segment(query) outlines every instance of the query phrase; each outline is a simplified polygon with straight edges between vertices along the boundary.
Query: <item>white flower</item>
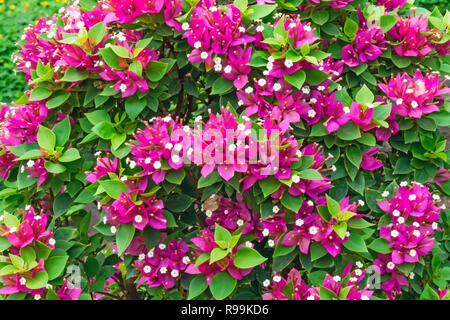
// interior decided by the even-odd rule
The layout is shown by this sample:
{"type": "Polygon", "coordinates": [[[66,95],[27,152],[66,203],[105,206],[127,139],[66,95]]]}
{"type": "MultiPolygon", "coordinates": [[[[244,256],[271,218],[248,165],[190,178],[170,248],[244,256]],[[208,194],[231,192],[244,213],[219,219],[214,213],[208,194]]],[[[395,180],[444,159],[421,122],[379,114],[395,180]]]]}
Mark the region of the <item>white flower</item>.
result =
{"type": "Polygon", "coordinates": [[[411,201],[417,200],[416,199],[416,195],[414,194],[410,194],[412,195],[409,195],[408,199],[411,201]]]}
{"type": "Polygon", "coordinates": [[[337,88],[338,91],[341,91],[342,90],[342,86],[340,85],[338,85],[337,88]]]}
{"type": "Polygon", "coordinates": [[[356,263],[355,263],[358,268],[362,268],[363,266],[363,265],[360,261],[356,261],[356,263]]]}
{"type": "Polygon", "coordinates": [[[313,118],[316,116],[316,111],[311,109],[311,110],[308,111],[308,117],[313,118]]]}
{"type": "Polygon", "coordinates": [[[351,282],[357,282],[358,279],[355,277],[350,277],[349,280],[351,282]]]}
{"type": "Polygon", "coordinates": [[[120,87],[119,87],[122,92],[125,92],[127,88],[128,87],[124,84],[121,84],[120,87]]]}
{"type": "Polygon", "coordinates": [[[318,228],[314,226],[312,226],[309,228],[309,232],[312,236],[313,235],[317,234],[318,230],[318,228]]]}
{"type": "Polygon", "coordinates": [[[306,86],[302,88],[302,92],[305,94],[309,94],[310,92],[310,88],[307,86],[306,86]]]}
{"type": "Polygon", "coordinates": [[[161,244],[160,243],[158,247],[160,248],[158,249],[164,250],[166,247],[166,245],[162,243],[161,244]]]}
{"type": "Polygon", "coordinates": [[[350,113],[350,108],[346,106],[344,107],[343,108],[344,113],[350,113]]]}
{"type": "Polygon", "coordinates": [[[140,215],[136,215],[134,219],[136,223],[141,223],[143,219],[144,218],[140,215]]]}
{"type": "Polygon", "coordinates": [[[53,244],[54,246],[56,242],[54,238],[50,238],[48,242],[49,244],[53,246],[53,244]]]}
{"type": "Polygon", "coordinates": [[[278,283],[279,282],[281,281],[281,277],[279,275],[275,275],[273,278],[273,281],[278,283]]]}
{"type": "Polygon", "coordinates": [[[136,162],[132,160],[131,160],[129,164],[129,166],[132,170],[133,169],[136,167],[136,162]]]}
{"type": "Polygon", "coordinates": [[[240,220],[236,220],[238,221],[236,222],[238,226],[242,226],[244,223],[245,222],[241,219],[238,219],[240,220]]]}
{"type": "Polygon", "coordinates": [[[333,280],[336,282],[340,282],[341,281],[341,277],[336,275],[336,276],[333,277],[333,280]]]}
{"type": "Polygon", "coordinates": [[[269,279],[267,279],[263,282],[263,286],[266,287],[268,287],[270,284],[271,283],[269,279]]]}
{"type": "Polygon", "coordinates": [[[325,87],[323,86],[318,86],[317,89],[319,91],[324,91],[325,89],[325,87]]]}
{"type": "Polygon", "coordinates": [[[386,190],[386,192],[385,190],[382,194],[382,197],[388,197],[390,193],[388,193],[390,192],[386,190]]]}
{"type": "Polygon", "coordinates": [[[252,248],[253,246],[253,245],[250,241],[246,241],[245,244],[246,247],[252,248]]]}
{"type": "Polygon", "coordinates": [[[269,56],[268,61],[272,63],[276,60],[275,59],[273,56],[269,56]]]}
{"type": "Polygon", "coordinates": [[[295,222],[296,225],[300,227],[301,226],[305,223],[304,222],[302,219],[297,219],[295,222]]]}
{"type": "Polygon", "coordinates": [[[189,23],[185,22],[182,24],[182,30],[187,31],[188,30],[190,26],[189,23]]]}
{"type": "Polygon", "coordinates": [[[415,237],[419,237],[421,234],[419,230],[415,230],[414,229],[413,234],[415,237]]]}
{"type": "Polygon", "coordinates": [[[154,169],[158,170],[159,169],[161,168],[161,162],[159,161],[155,161],[153,164],[154,169]]]}
{"type": "Polygon", "coordinates": [[[277,213],[279,212],[279,207],[275,205],[274,207],[273,205],[272,212],[276,214],[277,213]]]}
{"type": "Polygon", "coordinates": [[[258,80],[258,85],[262,87],[266,85],[266,80],[262,78],[258,80]]]}
{"type": "Polygon", "coordinates": [[[144,273],[150,273],[152,269],[149,265],[146,265],[143,269],[144,273]]]}
{"type": "Polygon", "coordinates": [[[435,222],[432,223],[432,228],[433,230],[437,230],[438,226],[439,225],[435,222]]]}
{"type": "Polygon", "coordinates": [[[147,254],[147,257],[152,258],[154,255],[154,249],[150,250],[147,254]]]}
{"type": "Polygon", "coordinates": [[[239,32],[244,33],[245,33],[246,29],[243,27],[241,26],[238,28],[239,32]]]}
{"type": "Polygon", "coordinates": [[[229,145],[228,150],[228,151],[233,152],[236,150],[237,146],[236,145],[232,143],[232,144],[229,145]]]}
{"type": "Polygon", "coordinates": [[[397,220],[399,224],[403,224],[405,221],[406,220],[402,217],[399,217],[397,220]]]}
{"type": "Polygon", "coordinates": [[[47,284],[46,287],[48,289],[53,289],[53,286],[51,284],[47,284]]]}
{"type": "Polygon", "coordinates": [[[244,101],[243,100],[239,100],[238,103],[239,107],[240,106],[244,105],[244,101]]]}
{"type": "Polygon", "coordinates": [[[289,59],[286,59],[284,63],[284,64],[287,68],[291,68],[293,65],[293,61],[289,59]]]}
{"type": "Polygon", "coordinates": [[[362,200],[358,200],[358,204],[361,204],[359,205],[364,206],[365,204],[366,203],[362,200]]]}
{"type": "Polygon", "coordinates": [[[410,272],[409,277],[410,279],[414,279],[415,275],[413,272],[410,272]]]}
{"type": "Polygon", "coordinates": [[[297,156],[298,157],[302,157],[302,153],[301,150],[297,150],[296,154],[297,156]]]}
{"type": "Polygon", "coordinates": [[[440,200],[440,196],[436,194],[433,194],[432,197],[434,200],[440,200]]]}
{"type": "Polygon", "coordinates": [[[270,239],[269,241],[268,239],[268,246],[270,247],[274,247],[275,245],[274,240],[270,239]]]}
{"type": "Polygon", "coordinates": [[[311,295],[307,297],[307,300],[315,300],[314,296],[311,295]]]}
{"type": "Polygon", "coordinates": [[[370,300],[370,298],[366,295],[361,295],[361,300],[370,300]]]}
{"type": "Polygon", "coordinates": [[[413,249],[409,251],[409,255],[412,257],[415,257],[417,254],[416,250],[413,249]]]}
{"type": "Polygon", "coordinates": [[[138,260],[141,261],[145,259],[145,254],[141,253],[143,254],[141,254],[138,256],[138,260]]]}
{"type": "Polygon", "coordinates": [[[202,52],[200,55],[201,59],[206,60],[208,57],[208,53],[206,52],[202,52]]]}
{"type": "Polygon", "coordinates": [[[228,65],[224,68],[224,72],[227,74],[231,72],[232,71],[232,67],[229,65],[228,65]]]}
{"type": "Polygon", "coordinates": [[[40,300],[41,299],[41,295],[37,294],[35,294],[34,297],[35,300],[40,300]]]}
{"type": "Polygon", "coordinates": [[[174,270],[171,271],[171,275],[174,279],[175,278],[179,276],[179,271],[174,269],[174,270]]]}
{"type": "Polygon", "coordinates": [[[28,160],[27,165],[27,167],[33,167],[35,163],[35,161],[33,160],[28,160]]]}
{"type": "Polygon", "coordinates": [[[171,158],[174,163],[178,163],[180,161],[180,157],[177,155],[172,155],[172,158],[171,158]]]}
{"type": "Polygon", "coordinates": [[[356,268],[355,273],[357,276],[361,276],[362,274],[362,270],[361,269],[357,269],[356,268]]]}
{"type": "Polygon", "coordinates": [[[265,229],[263,229],[262,233],[264,237],[267,237],[269,235],[269,231],[266,227],[265,229]]]}
{"type": "Polygon", "coordinates": [[[296,183],[300,182],[300,177],[299,176],[295,174],[295,175],[292,176],[292,180],[295,184],[296,183]]]}
{"type": "Polygon", "coordinates": [[[253,92],[253,88],[251,87],[247,87],[245,90],[245,91],[247,94],[251,94],[253,92]]]}
{"type": "Polygon", "coordinates": [[[398,237],[399,233],[397,230],[392,230],[391,232],[391,236],[395,238],[398,237]]]}
{"type": "Polygon", "coordinates": [[[399,210],[395,209],[392,214],[393,214],[393,216],[397,217],[401,215],[399,214],[401,214],[399,210]]]}
{"type": "Polygon", "coordinates": [[[26,278],[22,277],[21,277],[19,281],[21,285],[25,285],[27,281],[26,278]]]}
{"type": "Polygon", "coordinates": [[[308,25],[304,25],[303,29],[304,27],[304,31],[309,32],[313,29],[308,25]]]}
{"type": "Polygon", "coordinates": [[[196,41],[194,44],[194,48],[198,49],[202,46],[200,41],[196,41]]]}
{"type": "Polygon", "coordinates": [[[188,256],[184,256],[186,257],[183,257],[182,261],[184,264],[188,264],[190,262],[190,258],[188,256]]]}
{"type": "Polygon", "coordinates": [[[313,206],[314,204],[312,200],[308,200],[307,203],[308,206],[313,206]]]}
{"type": "Polygon", "coordinates": [[[264,26],[260,25],[256,27],[256,32],[262,32],[264,30],[264,26]]]}
{"type": "Polygon", "coordinates": [[[408,184],[408,182],[406,181],[402,181],[400,184],[401,187],[406,187],[408,184]]]}
{"type": "Polygon", "coordinates": [[[333,166],[331,168],[333,172],[336,172],[337,169],[335,165],[331,165],[333,166]]]}
{"type": "Polygon", "coordinates": [[[110,230],[111,232],[111,233],[115,234],[117,232],[117,228],[115,226],[111,226],[110,230]]]}
{"type": "Polygon", "coordinates": [[[220,64],[216,64],[214,65],[214,69],[216,72],[220,72],[222,69],[222,65],[220,64]]]}
{"type": "Polygon", "coordinates": [[[391,270],[393,270],[395,268],[395,264],[391,261],[392,262],[387,263],[387,268],[391,270]]]}

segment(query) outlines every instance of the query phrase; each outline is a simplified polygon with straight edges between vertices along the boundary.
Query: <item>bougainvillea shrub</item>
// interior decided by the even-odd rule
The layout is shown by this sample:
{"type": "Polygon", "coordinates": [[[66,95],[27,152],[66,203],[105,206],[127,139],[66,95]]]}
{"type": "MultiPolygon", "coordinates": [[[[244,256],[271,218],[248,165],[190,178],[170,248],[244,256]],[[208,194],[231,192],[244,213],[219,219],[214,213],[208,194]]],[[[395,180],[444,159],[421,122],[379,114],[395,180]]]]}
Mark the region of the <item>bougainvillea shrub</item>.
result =
{"type": "Polygon", "coordinates": [[[71,2],[56,15],[26,28],[14,58],[18,72],[24,73],[30,89],[14,103],[0,106],[0,175],[3,181],[0,202],[0,296],[4,299],[273,299],[290,300],[449,299],[448,282],[450,278],[449,243],[450,212],[445,206],[446,196],[450,195],[450,156],[445,137],[438,129],[450,125],[449,81],[450,65],[450,13],[412,7],[410,1],[380,0],[259,0],[255,1],[173,0],[88,0],[71,2]]]}

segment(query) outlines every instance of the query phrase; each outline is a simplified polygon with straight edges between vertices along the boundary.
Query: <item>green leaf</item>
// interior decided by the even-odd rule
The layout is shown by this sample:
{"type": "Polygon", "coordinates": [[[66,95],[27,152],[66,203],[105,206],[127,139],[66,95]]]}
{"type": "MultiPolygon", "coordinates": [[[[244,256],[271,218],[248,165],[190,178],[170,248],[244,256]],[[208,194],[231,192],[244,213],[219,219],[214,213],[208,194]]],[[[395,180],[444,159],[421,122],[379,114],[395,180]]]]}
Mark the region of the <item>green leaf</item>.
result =
{"type": "Polygon", "coordinates": [[[242,246],[244,247],[239,248],[237,252],[233,261],[234,265],[238,268],[244,269],[251,268],[261,264],[262,263],[268,259],[264,257],[259,253],[259,252],[252,248],[246,246],[242,246]]]}
{"type": "Polygon", "coordinates": [[[71,162],[77,160],[81,158],[80,154],[78,150],[74,148],[73,148],[66,150],[63,154],[58,160],[58,161],[63,162],[71,162]]]}
{"type": "Polygon", "coordinates": [[[220,77],[213,82],[211,94],[215,94],[222,95],[228,92],[233,88],[234,88],[233,82],[227,79],[220,77]]]}
{"type": "Polygon", "coordinates": [[[29,289],[38,289],[42,288],[46,286],[48,282],[48,275],[46,271],[41,271],[37,273],[34,278],[30,280],[26,283],[26,287],[29,289]]]}
{"type": "Polygon", "coordinates": [[[341,139],[346,141],[355,140],[361,137],[361,135],[359,127],[354,123],[350,121],[343,126],[341,126],[337,132],[337,136],[341,139]]]}
{"type": "Polygon", "coordinates": [[[277,5],[263,5],[265,4],[260,5],[256,5],[250,6],[248,9],[249,12],[248,16],[251,20],[260,19],[265,17],[269,15],[276,9],[277,5]]]}
{"type": "Polygon", "coordinates": [[[338,297],[335,292],[331,291],[331,290],[326,288],[322,286],[320,286],[320,290],[319,295],[321,300],[338,300],[338,297]]]}
{"type": "Polygon", "coordinates": [[[176,194],[174,195],[169,197],[169,201],[166,205],[168,210],[175,212],[183,212],[188,209],[191,205],[196,199],[191,197],[184,194],[176,194]]]}
{"type": "Polygon", "coordinates": [[[69,256],[54,256],[52,257],[51,257],[45,261],[45,268],[48,274],[48,280],[53,280],[57,278],[62,274],[65,269],[69,256]]]}
{"type": "Polygon", "coordinates": [[[323,178],[321,174],[316,170],[312,169],[306,169],[299,172],[299,175],[301,179],[312,180],[323,180],[323,178]]]}
{"type": "Polygon", "coordinates": [[[37,137],[37,141],[40,147],[47,150],[54,150],[56,143],[56,137],[54,133],[49,129],[41,125],[39,125],[39,127],[37,137]]]}
{"type": "Polygon", "coordinates": [[[65,144],[68,140],[70,135],[71,129],[70,121],[68,116],[54,126],[52,130],[55,135],[56,139],[56,146],[64,146],[65,144]]]}
{"type": "Polygon", "coordinates": [[[261,189],[263,192],[264,197],[267,197],[272,194],[280,187],[281,183],[279,180],[272,176],[270,176],[267,178],[259,181],[259,185],[261,188],[261,189]]]}
{"type": "Polygon", "coordinates": [[[358,30],[358,23],[351,19],[352,18],[347,18],[344,25],[344,33],[350,38],[356,37],[355,36],[358,30]]]}
{"type": "Polygon", "coordinates": [[[314,12],[313,10],[311,17],[313,22],[319,25],[323,25],[324,24],[328,21],[329,17],[329,12],[326,10],[315,10],[314,12]]]}
{"type": "Polygon", "coordinates": [[[398,18],[392,15],[384,15],[380,17],[380,24],[383,29],[383,33],[387,33],[396,23],[398,20],[398,18]]]}
{"type": "Polygon", "coordinates": [[[327,250],[324,248],[322,244],[317,242],[313,242],[311,245],[310,249],[311,255],[311,262],[312,262],[319,259],[327,254],[327,250]]]}
{"type": "Polygon", "coordinates": [[[101,138],[107,140],[111,138],[116,131],[115,131],[114,127],[110,122],[104,121],[103,122],[97,123],[91,130],[101,138]]]}
{"type": "Polygon", "coordinates": [[[89,38],[94,40],[94,45],[96,45],[100,43],[103,39],[106,34],[106,24],[103,22],[99,22],[90,28],[88,35],[89,38]]]}
{"type": "Polygon", "coordinates": [[[120,256],[127,249],[133,238],[135,231],[135,229],[132,223],[126,223],[128,224],[123,224],[118,227],[116,235],[116,240],[118,255],[120,256]]]}
{"type": "Polygon", "coordinates": [[[285,192],[281,200],[282,205],[288,209],[296,213],[298,212],[302,204],[302,198],[293,196],[287,192],[285,192]]]}
{"type": "Polygon", "coordinates": [[[52,109],[58,107],[67,101],[71,95],[71,93],[67,92],[62,92],[62,93],[55,95],[54,96],[54,97],[46,102],[46,104],[47,108],[52,109]]]}
{"type": "Polygon", "coordinates": [[[229,251],[219,248],[215,248],[211,251],[209,264],[211,264],[222,259],[227,256],[228,252],[229,251]]]}
{"type": "Polygon", "coordinates": [[[36,87],[32,92],[29,98],[29,101],[40,101],[46,99],[52,95],[52,91],[49,90],[43,87],[36,87]]]}
{"type": "Polygon", "coordinates": [[[199,275],[192,279],[189,285],[188,298],[186,299],[190,300],[198,296],[205,291],[208,286],[205,275],[199,275]]]}
{"type": "Polygon", "coordinates": [[[204,188],[212,185],[219,181],[221,181],[221,178],[218,172],[216,171],[214,171],[211,173],[206,177],[201,176],[198,181],[197,186],[197,188],[204,188]]]}
{"type": "Polygon", "coordinates": [[[248,6],[248,0],[234,0],[233,3],[234,6],[239,9],[242,13],[245,12],[248,6]]]}
{"type": "Polygon", "coordinates": [[[367,248],[365,243],[363,239],[360,235],[353,233],[352,233],[347,241],[343,243],[344,247],[351,251],[358,252],[367,252],[367,248]]]}
{"type": "Polygon", "coordinates": [[[64,194],[59,194],[55,199],[53,203],[53,210],[56,218],[64,214],[71,205],[72,204],[72,200],[70,196],[66,193],[62,193],[64,194]]]}
{"type": "Polygon", "coordinates": [[[284,74],[284,79],[298,89],[301,89],[305,81],[306,77],[306,75],[304,71],[303,70],[299,70],[292,74],[284,74]]]}
{"type": "Polygon", "coordinates": [[[165,180],[167,181],[174,184],[180,185],[181,183],[184,179],[186,175],[185,171],[182,169],[178,169],[180,170],[171,170],[167,175],[166,173],[165,180]]]}
{"type": "Polygon", "coordinates": [[[356,95],[355,99],[357,103],[363,104],[365,105],[374,101],[374,96],[373,94],[368,87],[364,84],[361,89],[360,89],[356,95]]]}
{"type": "Polygon", "coordinates": [[[100,180],[99,182],[101,187],[103,188],[108,195],[109,196],[114,199],[119,199],[121,194],[123,193],[128,194],[128,189],[126,185],[122,181],[116,180],[100,180]]]}
{"type": "Polygon", "coordinates": [[[355,166],[358,168],[359,168],[362,161],[362,151],[356,146],[351,146],[347,148],[346,147],[345,154],[346,155],[348,160],[355,166]]]}
{"type": "Polygon", "coordinates": [[[76,82],[84,80],[88,78],[89,77],[88,74],[84,73],[81,72],[73,68],[75,67],[71,66],[66,70],[64,77],[60,80],[68,82],[76,82]]]}
{"type": "Polygon", "coordinates": [[[391,113],[392,105],[389,103],[385,105],[381,105],[374,108],[373,118],[379,121],[385,120],[390,114],[391,113]]]}
{"type": "Polygon", "coordinates": [[[210,284],[210,288],[211,292],[215,299],[222,300],[229,296],[234,290],[237,284],[237,280],[229,275],[227,271],[225,271],[215,275],[212,279],[210,284]]]}
{"type": "Polygon", "coordinates": [[[147,102],[148,101],[144,98],[142,99],[138,99],[138,97],[134,96],[127,98],[125,102],[125,110],[131,120],[135,120],[146,106],[147,102]]]}
{"type": "Polygon", "coordinates": [[[347,228],[347,224],[346,222],[342,222],[340,223],[332,226],[337,235],[342,239],[344,239],[346,235],[347,228]]]}
{"type": "Polygon", "coordinates": [[[231,233],[226,229],[222,227],[216,223],[215,226],[214,238],[217,244],[223,249],[228,248],[228,246],[230,242],[231,237],[231,233]]]}
{"type": "Polygon", "coordinates": [[[168,68],[168,63],[166,63],[155,61],[150,61],[147,66],[146,69],[146,73],[150,81],[156,82],[162,79],[164,76],[168,68]]]}
{"type": "Polygon", "coordinates": [[[46,161],[44,164],[44,167],[51,173],[58,174],[62,173],[66,171],[66,169],[62,164],[58,163],[54,163],[50,161],[46,161]]]}
{"type": "Polygon", "coordinates": [[[420,297],[420,300],[440,300],[438,295],[435,290],[433,290],[427,283],[420,297]]]}
{"type": "Polygon", "coordinates": [[[0,237],[0,252],[2,252],[8,249],[11,245],[11,244],[7,238],[5,237],[0,237]]]}
{"type": "Polygon", "coordinates": [[[33,248],[29,246],[25,247],[20,249],[20,255],[21,257],[27,265],[28,265],[35,261],[36,259],[36,254],[33,248]]]}
{"type": "Polygon", "coordinates": [[[306,82],[311,85],[318,85],[329,78],[329,75],[317,69],[303,69],[306,75],[306,82]]]}
{"type": "Polygon", "coordinates": [[[392,250],[391,249],[389,246],[389,241],[383,238],[378,238],[368,245],[368,247],[376,252],[380,253],[385,254],[391,253],[392,250]]]}
{"type": "Polygon", "coordinates": [[[411,159],[407,158],[399,158],[396,163],[395,166],[393,174],[407,174],[413,171],[413,169],[411,165],[411,159]]]}
{"type": "Polygon", "coordinates": [[[340,206],[339,202],[338,202],[332,198],[330,196],[326,195],[327,208],[332,217],[336,218],[340,212],[341,209],[340,206]]]}

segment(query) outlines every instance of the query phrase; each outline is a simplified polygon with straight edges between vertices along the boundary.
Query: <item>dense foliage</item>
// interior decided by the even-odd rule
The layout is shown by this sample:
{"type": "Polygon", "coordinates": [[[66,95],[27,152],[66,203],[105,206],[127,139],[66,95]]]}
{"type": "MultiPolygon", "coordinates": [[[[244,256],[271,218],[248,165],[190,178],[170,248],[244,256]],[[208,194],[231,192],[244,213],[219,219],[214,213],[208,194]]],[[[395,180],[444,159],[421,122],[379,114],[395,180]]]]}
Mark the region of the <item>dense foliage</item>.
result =
{"type": "Polygon", "coordinates": [[[0,297],[8,299],[236,299],[448,299],[450,212],[440,199],[450,194],[450,154],[439,126],[449,126],[450,12],[413,7],[405,0],[289,0],[227,1],[203,0],[80,0],[68,5],[51,18],[41,18],[26,28],[13,58],[18,71],[24,74],[30,89],[14,103],[0,106],[0,175],[2,179],[0,229],[0,297]]]}

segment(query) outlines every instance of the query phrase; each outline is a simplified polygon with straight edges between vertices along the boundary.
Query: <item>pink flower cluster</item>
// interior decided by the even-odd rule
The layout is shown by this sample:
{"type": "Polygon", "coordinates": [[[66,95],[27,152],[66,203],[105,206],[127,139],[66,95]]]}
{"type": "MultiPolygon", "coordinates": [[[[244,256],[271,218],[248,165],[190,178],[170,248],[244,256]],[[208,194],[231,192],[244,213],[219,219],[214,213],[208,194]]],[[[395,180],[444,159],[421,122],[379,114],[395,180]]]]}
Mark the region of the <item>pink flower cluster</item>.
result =
{"type": "Polygon", "coordinates": [[[446,88],[445,80],[440,83],[439,75],[434,73],[428,73],[424,75],[417,69],[413,78],[406,73],[398,74],[394,77],[392,74],[390,81],[385,80],[385,84],[378,84],[379,88],[385,93],[387,97],[395,102],[395,107],[396,111],[400,116],[404,117],[421,118],[424,114],[428,114],[439,110],[439,106],[443,104],[444,100],[443,95],[450,93],[450,88],[446,88]]]}
{"type": "Polygon", "coordinates": [[[142,171],[138,174],[141,176],[151,176],[154,182],[157,184],[163,181],[167,172],[166,165],[163,169],[163,165],[166,161],[170,168],[177,170],[181,168],[184,163],[184,159],[189,159],[192,152],[190,148],[191,142],[190,134],[192,130],[187,126],[182,126],[182,120],[177,119],[173,120],[169,115],[163,118],[159,117],[150,120],[151,124],[145,122],[145,129],[139,129],[134,136],[137,141],[131,143],[132,148],[131,153],[134,157],[127,163],[132,169],[136,166],[142,167],[142,171]]]}
{"type": "MultiPolygon", "coordinates": [[[[234,256],[239,248],[249,244],[252,246],[254,245],[249,242],[233,247],[233,248],[231,253],[220,260],[210,264],[209,260],[201,263],[197,266],[193,263],[188,265],[185,272],[191,274],[205,274],[207,283],[210,284],[213,276],[224,271],[229,273],[233,278],[240,280],[251,272],[252,268],[244,269],[237,268],[233,263],[234,256]]],[[[215,248],[219,248],[219,245],[215,241],[214,236],[209,229],[205,228],[202,232],[200,237],[191,238],[192,243],[195,245],[194,252],[196,259],[202,255],[202,254],[209,253],[215,248]]]]}
{"type": "MultiPolygon", "coordinates": [[[[291,246],[298,245],[300,250],[304,254],[308,254],[311,240],[321,243],[328,252],[334,257],[341,252],[341,244],[347,241],[349,234],[347,233],[344,238],[341,238],[334,230],[332,226],[336,221],[332,219],[328,222],[323,219],[317,212],[313,202],[311,200],[307,201],[304,201],[299,211],[295,215],[295,222],[292,230],[288,231],[282,240],[282,244],[286,246],[291,246]]],[[[340,207],[340,212],[355,212],[360,204],[353,203],[349,205],[349,197],[345,197],[341,202],[340,207]]],[[[317,205],[326,205],[326,201],[323,197],[318,199],[317,205]]]]}
{"type": "Polygon", "coordinates": [[[183,36],[194,50],[188,56],[190,62],[197,63],[204,62],[211,67],[214,60],[214,70],[217,72],[223,72],[223,76],[228,80],[232,80],[236,88],[240,89],[245,86],[248,80],[248,74],[251,68],[246,64],[250,61],[251,48],[247,48],[247,44],[254,41],[255,37],[246,34],[248,30],[243,23],[240,10],[231,4],[227,6],[226,12],[222,12],[222,8],[217,4],[215,0],[202,0],[197,3],[193,9],[190,23],[186,27],[186,31],[183,36]],[[245,45],[243,49],[241,45],[245,45]]]}
{"type": "MultiPolygon", "coordinates": [[[[0,235],[5,236],[12,245],[9,250],[14,253],[18,253],[19,249],[27,246],[31,244],[35,241],[39,241],[53,249],[55,248],[55,241],[53,237],[53,231],[50,229],[46,229],[47,225],[47,215],[43,213],[36,215],[33,207],[29,206],[28,205],[23,215],[23,219],[19,226],[10,228],[5,225],[0,225],[0,235]]],[[[4,216],[1,216],[1,221],[4,221],[4,216]]]]}
{"type": "Polygon", "coordinates": [[[392,300],[401,290],[401,285],[408,285],[407,279],[399,270],[396,266],[405,263],[414,263],[419,261],[419,257],[424,256],[432,249],[434,241],[433,232],[439,228],[438,224],[439,214],[442,208],[436,205],[440,200],[439,196],[431,194],[428,188],[414,181],[408,188],[406,181],[394,193],[393,198],[377,203],[382,210],[392,214],[392,223],[386,226],[380,227],[380,236],[389,241],[389,245],[392,249],[392,252],[388,254],[379,254],[378,259],[374,262],[380,269],[380,274],[392,274],[391,280],[382,283],[382,288],[392,300]]]}
{"type": "MultiPolygon", "coordinates": [[[[282,276],[278,274],[274,275],[270,284],[270,280],[266,280],[264,284],[265,288],[268,292],[262,295],[263,300],[321,300],[320,293],[320,287],[316,286],[308,287],[306,283],[302,280],[299,271],[293,268],[288,274],[286,279],[282,276]]],[[[358,284],[362,281],[367,271],[366,269],[361,269],[363,266],[361,262],[357,261],[357,268],[352,271],[352,261],[343,269],[342,278],[338,275],[334,276],[327,274],[324,279],[322,286],[328,290],[341,300],[370,300],[373,293],[368,287],[361,289],[358,284]]]]}
{"type": "MultiPolygon", "coordinates": [[[[133,6],[133,1],[126,1],[127,5],[122,1],[113,1],[110,6],[106,0],[91,11],[83,11],[79,5],[69,5],[66,9],[61,11],[61,16],[55,15],[50,19],[41,18],[35,26],[31,25],[25,29],[20,50],[19,56],[14,56],[14,60],[20,71],[25,73],[27,80],[31,80],[31,72],[36,70],[39,63],[47,67],[51,67],[53,71],[52,80],[56,82],[60,82],[68,68],[72,67],[78,70],[97,74],[124,97],[132,96],[137,90],[143,92],[148,91],[147,81],[142,72],[150,61],[156,61],[159,55],[154,49],[142,48],[138,47],[138,43],[144,34],[140,31],[124,29],[115,31],[108,27],[109,24],[125,22],[125,13],[130,12],[128,7],[133,6]],[[79,33],[84,30],[88,33],[98,22],[104,22],[108,28],[107,32],[97,44],[88,39],[83,43],[79,43],[74,39],[68,42],[67,38],[79,33]],[[133,58],[118,57],[118,66],[111,67],[100,54],[100,49],[106,49],[112,46],[119,46],[133,58]],[[62,18],[64,27],[57,23],[62,18]]],[[[177,12],[181,14],[181,1],[169,0],[166,12],[170,11],[170,6],[177,6],[177,12]]],[[[167,19],[165,23],[170,24],[172,20],[174,25],[179,26],[178,21],[167,19]]],[[[67,89],[68,91],[79,82],[73,82],[67,89]]],[[[140,1],[140,8],[144,1],[140,1]]]]}
{"type": "Polygon", "coordinates": [[[142,235],[134,238],[127,252],[128,254],[138,255],[138,259],[134,261],[134,267],[140,272],[137,284],[138,287],[145,283],[150,287],[155,287],[163,285],[165,289],[170,289],[174,287],[176,280],[181,278],[181,271],[185,270],[190,262],[190,260],[187,254],[189,247],[182,239],[166,241],[167,235],[162,232],[160,242],[154,247],[149,250],[145,245],[142,235]]]}
{"type": "MultiPolygon", "coordinates": [[[[0,104],[0,176],[5,180],[13,166],[17,163],[15,155],[9,152],[8,147],[11,147],[26,143],[33,143],[37,141],[37,133],[39,125],[47,117],[48,109],[45,105],[34,102],[24,105],[14,105],[10,107],[4,104],[0,104]]],[[[45,180],[48,174],[45,169],[40,171],[38,185],[42,184],[45,180]]],[[[29,171],[31,176],[36,176],[31,171],[41,167],[42,166],[35,166],[34,161],[32,165],[25,167],[29,171]]]]}
{"type": "Polygon", "coordinates": [[[382,53],[385,48],[385,35],[383,32],[381,27],[377,26],[369,26],[368,22],[364,17],[361,10],[358,10],[359,24],[359,28],[354,40],[354,47],[351,43],[342,48],[342,58],[345,64],[352,68],[359,66],[360,62],[364,63],[370,61],[376,60],[382,53]]]}

